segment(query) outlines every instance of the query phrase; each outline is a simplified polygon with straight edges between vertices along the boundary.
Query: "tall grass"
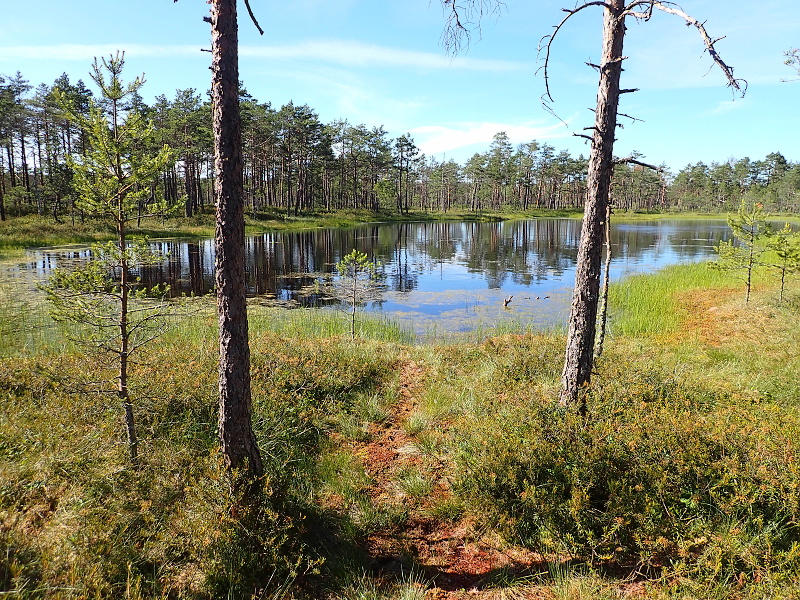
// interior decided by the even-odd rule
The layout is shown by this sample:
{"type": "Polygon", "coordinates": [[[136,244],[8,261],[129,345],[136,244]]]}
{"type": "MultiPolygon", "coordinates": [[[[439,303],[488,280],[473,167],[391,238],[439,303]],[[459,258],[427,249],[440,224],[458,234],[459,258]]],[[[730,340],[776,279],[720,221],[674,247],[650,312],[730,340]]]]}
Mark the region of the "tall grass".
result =
{"type": "Polygon", "coordinates": [[[609,329],[611,334],[635,336],[650,335],[674,331],[681,323],[684,315],[680,301],[680,294],[691,290],[712,289],[728,290],[737,286],[737,280],[726,273],[711,268],[707,262],[673,265],[652,274],[639,274],[628,277],[619,282],[612,284],[609,291],[609,329]]]}
{"type": "Polygon", "coordinates": [[[738,283],[702,265],[683,265],[614,286],[613,338],[595,372],[585,417],[556,406],[564,336],[531,331],[512,322],[474,334],[422,343],[391,322],[361,314],[359,337],[351,341],[347,315],[330,311],[283,310],[252,304],[250,311],[254,426],[267,471],[258,509],[245,515],[229,489],[218,451],[216,427],[217,377],[216,309],[211,298],[179,301],[163,335],[143,349],[131,375],[143,459],[135,469],[128,464],[116,398],[97,392],[97,381],[113,381],[114,370],[66,345],[59,329],[49,325],[41,300],[0,285],[0,592],[19,598],[217,598],[222,597],[421,598],[430,584],[413,571],[395,584],[370,574],[367,541],[373,534],[401,539],[413,499],[433,497],[428,465],[435,465],[451,484],[453,494],[424,509],[451,528],[459,518],[508,545],[525,545],[553,559],[549,576],[509,583],[497,597],[620,598],[620,581],[596,574],[605,566],[636,566],[653,579],[636,592],[651,598],[791,598],[800,579],[800,477],[797,441],[800,437],[800,323],[797,285],[779,307],[771,289],[759,289],[748,307],[738,300],[738,283]],[[393,474],[407,504],[376,495],[379,484],[363,450],[387,424],[403,428],[421,454],[419,461],[393,474]],[[702,323],[685,307],[699,294],[711,295],[715,308],[702,323]],[[582,571],[559,571],[566,558],[585,562],[582,571]],[[401,400],[415,409],[400,423],[395,411],[401,400]],[[679,333],[703,325],[690,340],[679,333]]]}
{"type": "Polygon", "coordinates": [[[70,341],[64,336],[61,327],[49,316],[49,307],[43,302],[43,296],[24,282],[11,280],[0,282],[0,358],[14,356],[32,356],[46,354],[72,347],[70,341]]]}
{"type": "MultiPolygon", "coordinates": [[[[348,314],[342,311],[313,309],[300,309],[288,310],[275,308],[254,306],[249,309],[249,322],[252,330],[280,333],[286,336],[303,338],[312,337],[328,338],[349,335],[351,326],[348,314]]],[[[411,343],[416,339],[413,331],[382,315],[361,313],[356,318],[356,337],[364,339],[377,340],[394,343],[411,343]]]]}

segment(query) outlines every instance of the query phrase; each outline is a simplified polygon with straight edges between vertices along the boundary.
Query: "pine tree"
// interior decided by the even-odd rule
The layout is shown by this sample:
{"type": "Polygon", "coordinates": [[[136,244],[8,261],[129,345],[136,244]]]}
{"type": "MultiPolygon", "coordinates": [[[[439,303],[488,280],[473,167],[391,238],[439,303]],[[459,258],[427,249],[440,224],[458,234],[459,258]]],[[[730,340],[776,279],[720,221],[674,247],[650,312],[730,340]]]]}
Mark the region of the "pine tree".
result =
{"type": "Polygon", "coordinates": [[[723,241],[716,247],[720,259],[712,265],[717,268],[737,273],[744,282],[746,290],[746,302],[749,302],[751,292],[753,271],[760,263],[760,257],[766,249],[762,239],[770,234],[769,226],[761,203],[749,203],[743,200],[737,213],[728,217],[728,224],[734,236],[733,240],[723,241]]]}
{"type": "Polygon", "coordinates": [[[148,203],[149,211],[160,211],[165,207],[152,197],[151,184],[157,176],[173,159],[166,147],[154,154],[145,153],[154,134],[152,126],[139,114],[123,110],[123,102],[137,92],[145,82],[141,77],[125,85],[120,78],[124,65],[124,54],[118,54],[94,62],[92,78],[101,90],[101,103],[91,103],[87,116],[77,111],[64,93],[56,95],[67,115],[87,134],[89,149],[81,160],[69,159],[78,196],[77,207],[87,214],[110,221],[115,226],[116,238],[113,242],[93,246],[90,259],[86,265],[71,272],[59,269],[44,287],[52,306],[54,318],[88,326],[88,334],[80,339],[96,350],[113,355],[117,365],[117,397],[123,406],[130,458],[134,462],[137,457],[137,441],[129,383],[131,354],[154,336],[154,328],[164,310],[163,304],[148,302],[144,297],[165,294],[165,289],[142,290],[132,272],[135,268],[160,260],[142,239],[130,241],[128,233],[128,222],[135,218],[142,203],[148,203]]]}

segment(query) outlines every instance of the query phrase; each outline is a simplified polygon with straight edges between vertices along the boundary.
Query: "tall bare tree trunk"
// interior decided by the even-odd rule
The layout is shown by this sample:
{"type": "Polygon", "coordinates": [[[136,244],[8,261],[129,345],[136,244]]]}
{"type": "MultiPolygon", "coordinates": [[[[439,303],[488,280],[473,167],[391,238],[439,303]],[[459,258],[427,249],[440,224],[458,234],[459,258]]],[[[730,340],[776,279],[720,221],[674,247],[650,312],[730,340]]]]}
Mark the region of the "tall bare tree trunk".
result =
{"type": "Polygon", "coordinates": [[[611,236],[610,232],[611,204],[611,199],[610,197],[606,208],[605,231],[605,243],[606,249],[603,273],[603,280],[600,300],[599,317],[599,331],[597,335],[597,340],[595,345],[594,360],[597,360],[603,354],[605,336],[607,327],[608,307],[608,300],[610,277],[610,270],[612,255],[611,236]]]}
{"type": "Polygon", "coordinates": [[[578,399],[579,390],[590,382],[592,367],[600,282],[601,256],[605,217],[613,168],[613,147],[617,122],[617,113],[620,91],[619,86],[625,25],[623,16],[624,0],[609,0],[604,11],[604,30],[595,124],[592,137],[592,146],[588,168],[586,203],[577,257],[576,278],[572,301],[564,368],[562,374],[560,401],[562,405],[575,404],[578,399]]]}
{"type": "Polygon", "coordinates": [[[216,257],[215,274],[217,294],[220,354],[219,367],[219,434],[226,465],[230,469],[245,468],[250,476],[258,478],[264,471],[256,439],[252,428],[250,362],[245,284],[244,214],[243,197],[243,168],[241,150],[241,129],[238,92],[238,38],[236,0],[211,0],[213,126],[215,153],[217,218],[215,242],[216,257]]]}

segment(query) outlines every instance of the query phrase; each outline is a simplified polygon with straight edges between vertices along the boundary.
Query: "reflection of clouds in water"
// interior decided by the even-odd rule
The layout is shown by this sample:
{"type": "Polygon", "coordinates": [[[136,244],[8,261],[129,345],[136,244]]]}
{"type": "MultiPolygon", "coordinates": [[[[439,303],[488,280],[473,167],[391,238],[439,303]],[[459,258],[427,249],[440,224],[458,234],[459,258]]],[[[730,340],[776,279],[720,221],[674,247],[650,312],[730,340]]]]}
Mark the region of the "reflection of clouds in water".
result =
{"type": "Polygon", "coordinates": [[[434,292],[417,291],[406,294],[389,294],[383,311],[384,315],[403,324],[408,324],[418,335],[432,332],[447,333],[460,333],[482,328],[490,328],[510,324],[522,327],[531,326],[535,328],[546,329],[563,326],[567,319],[571,289],[562,288],[552,292],[549,298],[540,297],[537,301],[535,296],[527,298],[517,294],[507,308],[503,308],[503,299],[507,295],[498,290],[485,290],[475,291],[453,290],[434,292]],[[449,310],[443,306],[454,306],[449,310]]]}
{"type": "MultiPolygon", "coordinates": [[[[541,328],[564,327],[569,309],[580,228],[578,219],[542,219],[496,223],[457,222],[373,224],[352,228],[262,234],[246,238],[248,294],[257,298],[276,298],[286,306],[323,306],[340,304],[327,289],[336,279],[333,266],[348,252],[355,248],[380,262],[386,278],[379,298],[359,310],[381,314],[421,333],[431,329],[453,332],[516,323],[541,328]],[[505,310],[502,300],[512,294],[514,299],[505,310]]],[[[612,225],[612,280],[633,272],[648,272],[676,262],[713,257],[713,246],[729,232],[725,222],[663,220],[655,222],[617,223],[612,225]]],[[[214,240],[193,241],[161,240],[151,244],[168,255],[161,264],[139,271],[143,284],[168,283],[173,293],[204,294],[214,289],[214,240]]],[[[88,250],[78,246],[70,248],[40,249],[30,253],[18,269],[35,279],[44,280],[55,267],[84,258],[88,250]]]]}

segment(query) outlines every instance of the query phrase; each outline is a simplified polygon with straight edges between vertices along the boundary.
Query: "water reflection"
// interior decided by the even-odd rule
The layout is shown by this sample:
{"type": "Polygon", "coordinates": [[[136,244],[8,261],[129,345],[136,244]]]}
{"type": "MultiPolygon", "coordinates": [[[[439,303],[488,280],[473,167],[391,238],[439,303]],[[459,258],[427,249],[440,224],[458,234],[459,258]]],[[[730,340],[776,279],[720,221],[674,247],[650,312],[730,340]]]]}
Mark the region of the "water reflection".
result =
{"type": "MultiPolygon", "coordinates": [[[[495,223],[454,222],[377,224],[347,229],[331,229],[286,233],[269,233],[246,238],[248,295],[264,297],[288,306],[327,306],[340,304],[328,291],[335,276],[335,264],[355,247],[381,263],[386,285],[381,300],[371,303],[367,310],[382,310],[390,316],[413,323],[417,330],[434,327],[458,331],[511,318],[545,327],[564,322],[572,285],[581,222],[570,219],[542,219],[495,223]],[[508,295],[515,296],[506,311],[501,300],[508,295]]],[[[714,246],[729,234],[725,221],[660,220],[648,222],[618,224],[612,227],[613,262],[611,276],[615,279],[632,272],[651,271],[676,262],[705,259],[714,256],[714,246]]],[[[168,283],[174,294],[204,295],[214,290],[214,240],[195,242],[166,240],[152,243],[166,258],[159,264],[141,269],[139,276],[145,285],[168,283]]],[[[20,267],[43,279],[56,267],[87,259],[86,249],[43,249],[32,252],[30,260],[20,267]]]]}

